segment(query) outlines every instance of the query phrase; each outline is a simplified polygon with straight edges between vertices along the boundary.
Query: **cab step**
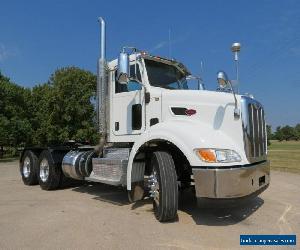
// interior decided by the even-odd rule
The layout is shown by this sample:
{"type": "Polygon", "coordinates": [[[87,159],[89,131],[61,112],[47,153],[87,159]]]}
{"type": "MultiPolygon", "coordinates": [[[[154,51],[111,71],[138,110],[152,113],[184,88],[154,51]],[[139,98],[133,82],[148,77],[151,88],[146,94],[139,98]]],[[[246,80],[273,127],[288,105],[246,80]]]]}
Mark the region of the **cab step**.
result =
{"type": "Polygon", "coordinates": [[[104,158],[93,158],[92,163],[93,169],[90,176],[85,178],[85,180],[99,182],[111,185],[120,186],[126,185],[127,169],[129,156],[130,152],[130,148],[105,148],[103,154],[104,158]]]}

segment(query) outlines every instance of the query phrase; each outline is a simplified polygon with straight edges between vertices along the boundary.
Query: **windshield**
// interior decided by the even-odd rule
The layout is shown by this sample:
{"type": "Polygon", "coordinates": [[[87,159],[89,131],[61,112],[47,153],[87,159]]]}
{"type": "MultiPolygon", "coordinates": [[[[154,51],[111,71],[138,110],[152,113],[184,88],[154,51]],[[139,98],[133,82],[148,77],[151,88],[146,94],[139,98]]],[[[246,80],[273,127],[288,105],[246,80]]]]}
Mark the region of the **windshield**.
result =
{"type": "Polygon", "coordinates": [[[183,73],[179,71],[176,67],[171,65],[159,62],[152,60],[145,59],[145,63],[148,75],[148,79],[151,86],[159,87],[169,89],[189,89],[185,78],[183,73]]]}

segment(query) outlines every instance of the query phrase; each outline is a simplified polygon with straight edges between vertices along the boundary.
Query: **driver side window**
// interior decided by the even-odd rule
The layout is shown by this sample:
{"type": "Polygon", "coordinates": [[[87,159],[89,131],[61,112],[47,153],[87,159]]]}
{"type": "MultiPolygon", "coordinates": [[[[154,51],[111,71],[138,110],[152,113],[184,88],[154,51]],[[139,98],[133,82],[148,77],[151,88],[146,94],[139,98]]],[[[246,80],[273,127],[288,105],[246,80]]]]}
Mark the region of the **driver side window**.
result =
{"type": "MultiPolygon", "coordinates": [[[[115,93],[129,92],[134,91],[140,90],[142,89],[142,85],[136,81],[132,80],[131,80],[126,84],[120,84],[117,80],[117,71],[115,71],[115,93]]],[[[141,76],[139,68],[139,66],[137,63],[136,67],[136,77],[135,75],[135,65],[130,65],[130,74],[131,76],[135,76],[140,82],[141,80],[141,76]]]]}

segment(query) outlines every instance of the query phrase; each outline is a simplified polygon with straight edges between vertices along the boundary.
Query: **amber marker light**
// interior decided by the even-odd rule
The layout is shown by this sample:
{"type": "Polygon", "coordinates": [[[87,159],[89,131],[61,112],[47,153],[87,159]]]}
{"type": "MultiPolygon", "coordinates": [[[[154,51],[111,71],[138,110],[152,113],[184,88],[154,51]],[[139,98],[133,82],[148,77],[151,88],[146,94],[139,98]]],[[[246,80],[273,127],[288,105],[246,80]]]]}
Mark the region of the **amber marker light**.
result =
{"type": "Polygon", "coordinates": [[[197,152],[201,159],[206,162],[216,162],[217,160],[216,161],[216,156],[214,150],[210,149],[199,149],[197,152]]]}

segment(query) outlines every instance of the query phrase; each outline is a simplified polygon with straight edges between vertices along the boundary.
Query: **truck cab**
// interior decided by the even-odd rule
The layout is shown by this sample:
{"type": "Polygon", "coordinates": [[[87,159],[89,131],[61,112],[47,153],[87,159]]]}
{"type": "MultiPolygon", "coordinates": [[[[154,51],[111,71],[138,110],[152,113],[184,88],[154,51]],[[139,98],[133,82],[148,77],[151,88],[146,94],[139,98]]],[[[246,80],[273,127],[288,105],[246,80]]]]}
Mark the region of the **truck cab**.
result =
{"type": "MultiPolygon", "coordinates": [[[[113,142],[134,142],[132,150],[137,152],[149,142],[153,141],[171,143],[183,154],[192,170],[197,196],[201,198],[233,198],[245,196],[262,189],[269,183],[269,165],[267,161],[267,149],[264,111],[262,106],[258,101],[251,97],[243,95],[233,95],[232,91],[211,91],[200,89],[196,89],[189,85],[187,78],[191,74],[184,65],[176,61],[141,53],[129,56],[130,74],[138,80],[128,80],[128,84],[120,83],[116,80],[118,65],[117,59],[108,64],[111,70],[111,94],[110,103],[112,110],[108,141],[113,142]],[[234,113],[238,110],[238,116],[234,113]]],[[[130,178],[126,186],[130,187],[130,178]]],[[[134,161],[131,156],[129,163],[134,161]]],[[[131,174],[127,172],[127,178],[131,174]]]]}
{"type": "MultiPolygon", "coordinates": [[[[133,202],[146,197],[153,199],[154,214],[159,221],[167,221],[176,218],[178,202],[178,190],[193,186],[198,200],[233,200],[256,196],[268,187],[270,179],[270,168],[267,159],[267,141],[264,109],[260,102],[249,96],[236,94],[224,71],[217,75],[221,86],[218,91],[205,90],[199,78],[192,76],[187,67],[178,61],[151,55],[131,47],[122,48],[119,58],[106,63],[105,54],[105,39],[101,39],[102,52],[98,64],[97,103],[97,115],[100,138],[98,147],[81,147],[58,150],[25,150],[20,162],[20,169],[25,184],[36,183],[36,178],[44,189],[56,189],[59,185],[59,181],[51,181],[64,177],[127,187],[129,198],[133,202]],[[26,180],[25,172],[33,181],[26,180]],[[28,175],[28,169],[32,173],[35,177],[28,175]],[[191,79],[197,81],[192,84],[191,79]]],[[[102,38],[105,37],[105,22],[101,18],[102,38]]]]}

